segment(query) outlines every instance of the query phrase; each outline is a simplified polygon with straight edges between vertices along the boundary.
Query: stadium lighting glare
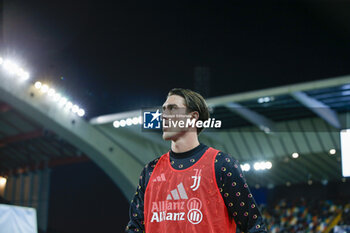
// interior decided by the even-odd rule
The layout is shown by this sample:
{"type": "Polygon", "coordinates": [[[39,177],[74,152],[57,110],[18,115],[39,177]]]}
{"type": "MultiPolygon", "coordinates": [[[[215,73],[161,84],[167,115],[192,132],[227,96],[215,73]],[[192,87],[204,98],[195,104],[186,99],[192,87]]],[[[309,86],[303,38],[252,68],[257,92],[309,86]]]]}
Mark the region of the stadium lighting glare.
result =
{"type": "Polygon", "coordinates": [[[5,60],[3,66],[6,71],[11,74],[13,74],[18,73],[19,67],[13,62],[9,60],[5,60]]]}
{"type": "Polygon", "coordinates": [[[83,116],[85,115],[85,110],[80,108],[78,111],[78,116],[82,117],[83,116]]]}
{"type": "Polygon", "coordinates": [[[79,109],[79,106],[78,105],[74,105],[72,108],[72,112],[75,113],[77,113],[79,109]]]}
{"type": "Polygon", "coordinates": [[[71,109],[73,105],[72,102],[68,101],[65,105],[65,107],[63,107],[67,110],[70,110],[71,109]]]}
{"type": "Polygon", "coordinates": [[[53,101],[57,102],[61,100],[62,97],[61,96],[59,93],[55,93],[53,97],[53,101]]]}
{"type": "Polygon", "coordinates": [[[135,125],[139,124],[139,121],[138,117],[133,117],[132,119],[132,123],[135,125]]]}
{"type": "Polygon", "coordinates": [[[64,97],[59,93],[56,92],[55,89],[51,88],[46,84],[41,83],[41,82],[38,81],[34,83],[34,87],[39,90],[41,91],[39,92],[45,93],[50,97],[52,101],[57,102],[58,106],[63,107],[65,111],[70,111],[76,114],[80,117],[83,117],[85,114],[85,110],[80,108],[79,106],[75,104],[70,101],[65,97],[64,97]]]}
{"type": "Polygon", "coordinates": [[[271,97],[267,96],[268,97],[262,97],[258,98],[257,102],[260,104],[266,103],[270,102],[274,100],[274,98],[272,95],[271,97]]]}
{"type": "Polygon", "coordinates": [[[256,171],[263,170],[268,170],[272,168],[272,163],[269,161],[263,161],[261,162],[255,162],[253,166],[256,171]]]}
{"type": "Polygon", "coordinates": [[[49,86],[45,84],[43,85],[42,85],[41,89],[40,89],[42,93],[46,93],[49,89],[49,86]]]}
{"type": "Polygon", "coordinates": [[[23,74],[21,76],[23,80],[28,80],[30,78],[30,74],[27,72],[23,72],[23,74]]]}
{"type": "Polygon", "coordinates": [[[299,157],[299,154],[295,152],[292,154],[293,159],[294,158],[295,159],[299,157]]]}
{"type": "Polygon", "coordinates": [[[29,73],[24,70],[20,67],[14,62],[10,60],[4,59],[0,57],[0,65],[2,65],[4,70],[11,75],[17,76],[18,79],[19,77],[19,81],[24,81],[30,78],[30,77],[29,73]]]}
{"type": "Polygon", "coordinates": [[[131,118],[127,118],[126,120],[126,124],[129,126],[133,125],[131,124],[133,123],[131,118]]]}
{"type": "Polygon", "coordinates": [[[28,72],[25,71],[21,68],[19,68],[17,72],[17,75],[22,79],[20,80],[24,80],[22,81],[29,79],[30,76],[28,72]]]}
{"type": "Polygon", "coordinates": [[[48,92],[48,96],[50,96],[50,97],[54,95],[55,94],[55,90],[52,88],[50,88],[48,92]]]}
{"type": "Polygon", "coordinates": [[[241,169],[244,171],[248,172],[250,169],[250,165],[248,163],[244,163],[246,164],[241,165],[241,169]]]}
{"type": "Polygon", "coordinates": [[[125,120],[121,120],[120,122],[120,126],[123,127],[127,126],[126,125],[126,121],[125,120]]]}
{"type": "Polygon", "coordinates": [[[330,155],[332,155],[336,154],[336,150],[334,149],[330,149],[329,152],[330,155]]]}
{"type": "Polygon", "coordinates": [[[23,81],[28,80],[30,76],[28,72],[26,72],[21,68],[19,68],[17,72],[17,74],[20,78],[22,82],[23,81]]]}
{"type": "Polygon", "coordinates": [[[272,168],[272,163],[270,161],[266,161],[268,162],[265,162],[265,168],[269,170],[270,169],[272,168]]]}
{"type": "Polygon", "coordinates": [[[261,167],[261,163],[260,162],[256,162],[255,164],[254,162],[254,169],[257,170],[257,171],[263,169],[261,167]]]}
{"type": "Polygon", "coordinates": [[[59,101],[59,105],[63,105],[62,106],[66,104],[68,100],[66,99],[68,98],[62,97],[61,97],[59,101]]]}
{"type": "Polygon", "coordinates": [[[36,82],[35,82],[34,86],[36,87],[34,88],[40,89],[42,85],[42,83],[38,81],[36,82]]]}
{"type": "Polygon", "coordinates": [[[0,186],[5,186],[6,185],[7,179],[4,177],[0,177],[0,186]]]}
{"type": "Polygon", "coordinates": [[[120,126],[120,122],[117,120],[113,122],[113,126],[116,128],[119,128],[120,126]]]}

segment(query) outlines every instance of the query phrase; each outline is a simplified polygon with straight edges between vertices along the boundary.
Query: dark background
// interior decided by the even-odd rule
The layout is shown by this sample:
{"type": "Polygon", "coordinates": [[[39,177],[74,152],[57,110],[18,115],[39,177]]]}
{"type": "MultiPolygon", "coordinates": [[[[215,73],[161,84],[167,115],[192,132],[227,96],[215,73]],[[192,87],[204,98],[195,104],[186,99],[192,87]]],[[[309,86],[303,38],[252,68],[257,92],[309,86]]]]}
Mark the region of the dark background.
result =
{"type": "MultiPolygon", "coordinates": [[[[199,66],[209,67],[211,79],[206,87],[209,92],[208,97],[224,95],[350,74],[350,5],[348,1],[313,1],[309,0],[281,1],[201,1],[197,2],[179,1],[168,2],[142,1],[36,1],[2,0],[1,43],[0,50],[1,56],[15,60],[31,73],[32,81],[44,81],[62,92],[85,109],[87,119],[100,115],[138,109],[162,104],[168,90],[174,87],[194,88],[194,67],[199,66]]],[[[122,232],[128,220],[128,202],[109,178],[91,162],[52,169],[49,217],[49,232],[71,233],[76,232],[122,232]]]]}
{"type": "Polygon", "coordinates": [[[350,73],[350,30],[349,1],[301,0],[285,1],[202,1],[198,2],[178,1],[173,2],[137,1],[112,1],[108,2],[84,1],[34,1],[4,0],[2,40],[1,52],[4,57],[14,58],[31,72],[33,80],[46,80],[85,108],[88,118],[98,115],[136,109],[141,107],[158,105],[172,87],[194,88],[194,66],[204,66],[209,68],[211,77],[209,84],[210,96],[224,95],[294,83],[333,77],[350,73]]]}

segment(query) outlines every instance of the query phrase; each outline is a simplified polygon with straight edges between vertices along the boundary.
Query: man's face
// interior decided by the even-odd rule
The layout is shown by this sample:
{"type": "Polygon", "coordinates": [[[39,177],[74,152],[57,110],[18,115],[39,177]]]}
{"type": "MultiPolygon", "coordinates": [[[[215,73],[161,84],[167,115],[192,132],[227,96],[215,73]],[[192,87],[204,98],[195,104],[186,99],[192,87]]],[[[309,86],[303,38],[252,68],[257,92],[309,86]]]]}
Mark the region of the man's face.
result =
{"type": "Polygon", "coordinates": [[[183,97],[176,95],[170,95],[165,102],[162,107],[163,112],[162,116],[163,122],[164,120],[163,125],[167,126],[168,127],[163,127],[163,139],[166,140],[175,140],[182,135],[188,130],[184,127],[174,126],[174,123],[181,121],[187,122],[186,121],[186,120],[189,116],[186,109],[187,109],[185,105],[185,101],[183,97]]]}

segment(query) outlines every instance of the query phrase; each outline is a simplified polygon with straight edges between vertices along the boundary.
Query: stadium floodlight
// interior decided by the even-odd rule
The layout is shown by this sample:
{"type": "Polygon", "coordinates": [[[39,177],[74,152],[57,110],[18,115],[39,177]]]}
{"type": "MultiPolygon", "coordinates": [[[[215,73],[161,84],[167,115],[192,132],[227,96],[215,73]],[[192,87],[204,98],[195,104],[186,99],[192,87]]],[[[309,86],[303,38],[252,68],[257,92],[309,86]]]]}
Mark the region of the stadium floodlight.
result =
{"type": "Polygon", "coordinates": [[[120,126],[120,122],[117,120],[113,122],[113,126],[116,128],[119,128],[120,126]]]}
{"type": "Polygon", "coordinates": [[[262,161],[260,162],[255,162],[253,166],[256,171],[263,170],[268,170],[272,168],[272,163],[269,161],[262,161]]]}
{"type": "Polygon", "coordinates": [[[268,170],[272,168],[272,163],[270,161],[266,161],[268,162],[265,162],[265,169],[269,169],[268,170]]]}
{"type": "Polygon", "coordinates": [[[24,81],[30,78],[30,77],[29,73],[24,70],[20,67],[14,62],[10,60],[4,60],[4,59],[0,57],[0,65],[2,65],[4,70],[10,74],[16,76],[20,78],[19,81],[24,81]]]}
{"type": "Polygon", "coordinates": [[[295,152],[292,154],[293,159],[294,158],[295,159],[299,157],[299,154],[295,152]]]}
{"type": "Polygon", "coordinates": [[[250,165],[248,163],[244,163],[246,164],[241,165],[241,169],[244,171],[247,171],[247,173],[250,169],[250,165]]]}
{"type": "Polygon", "coordinates": [[[68,101],[65,105],[64,109],[65,107],[65,110],[70,110],[71,109],[73,105],[72,102],[68,101]]]}
{"type": "Polygon", "coordinates": [[[257,171],[262,169],[261,164],[260,162],[255,162],[253,168],[254,166],[255,171],[256,169],[257,171]]]}
{"type": "Polygon", "coordinates": [[[48,96],[53,98],[51,100],[58,103],[59,106],[64,108],[65,111],[69,111],[69,110],[74,113],[81,117],[85,115],[85,110],[80,108],[79,106],[75,104],[70,101],[65,97],[64,97],[59,93],[58,93],[52,88],[51,88],[46,84],[40,83],[42,82],[37,81],[34,85],[36,89],[38,89],[43,93],[47,93],[48,96]]]}
{"type": "Polygon", "coordinates": [[[85,110],[81,108],[78,110],[78,116],[80,116],[81,117],[85,115],[85,110]]]}
{"type": "Polygon", "coordinates": [[[53,97],[53,101],[57,102],[61,100],[62,96],[61,98],[61,94],[57,93],[55,93],[53,97]]]}
{"type": "Polygon", "coordinates": [[[329,152],[330,155],[332,155],[336,154],[336,150],[334,149],[330,149],[329,152]]]}
{"type": "Polygon", "coordinates": [[[28,72],[25,72],[21,73],[21,76],[22,80],[28,80],[30,78],[30,74],[28,72]]]}
{"type": "Polygon", "coordinates": [[[126,125],[126,121],[124,119],[120,121],[120,125],[121,127],[125,127],[126,125]]]}
{"type": "Polygon", "coordinates": [[[270,102],[274,100],[274,97],[273,96],[269,97],[271,96],[265,96],[267,97],[262,97],[258,98],[257,102],[260,104],[265,103],[266,103],[270,102]]]}
{"type": "Polygon", "coordinates": [[[25,71],[21,68],[20,67],[17,71],[17,75],[21,78],[22,81],[24,81],[28,79],[29,79],[30,76],[28,72],[25,71]]]}
{"type": "Polygon", "coordinates": [[[78,105],[74,105],[72,108],[72,112],[75,113],[77,113],[79,109],[79,106],[78,105]]]}
{"type": "Polygon", "coordinates": [[[262,98],[258,98],[257,102],[261,104],[262,103],[264,102],[264,99],[262,98]]]}
{"type": "Polygon", "coordinates": [[[340,134],[341,148],[341,152],[342,170],[342,176],[345,177],[350,177],[350,143],[349,145],[350,139],[350,129],[344,129],[346,130],[341,130],[340,134]]]}
{"type": "Polygon", "coordinates": [[[4,68],[9,74],[13,74],[18,73],[19,69],[19,67],[13,62],[9,60],[5,60],[3,66],[4,68]]]}
{"type": "Polygon", "coordinates": [[[135,125],[139,124],[139,121],[138,117],[133,117],[132,119],[132,123],[135,125]]]}
{"type": "Polygon", "coordinates": [[[34,88],[40,89],[42,85],[42,83],[38,81],[36,82],[35,82],[34,86],[36,87],[34,88]]]}
{"type": "Polygon", "coordinates": [[[40,89],[42,93],[46,93],[49,89],[49,86],[45,84],[43,85],[42,85],[41,89],[40,89]]]}
{"type": "Polygon", "coordinates": [[[64,105],[67,103],[68,99],[64,97],[61,97],[59,101],[59,105],[63,106],[64,105]]]}
{"type": "Polygon", "coordinates": [[[133,123],[131,118],[127,118],[126,120],[126,124],[129,126],[133,125],[131,124],[133,123]]]}
{"type": "Polygon", "coordinates": [[[50,88],[48,92],[48,96],[50,96],[50,97],[54,95],[55,94],[55,90],[52,88],[50,88]]]}

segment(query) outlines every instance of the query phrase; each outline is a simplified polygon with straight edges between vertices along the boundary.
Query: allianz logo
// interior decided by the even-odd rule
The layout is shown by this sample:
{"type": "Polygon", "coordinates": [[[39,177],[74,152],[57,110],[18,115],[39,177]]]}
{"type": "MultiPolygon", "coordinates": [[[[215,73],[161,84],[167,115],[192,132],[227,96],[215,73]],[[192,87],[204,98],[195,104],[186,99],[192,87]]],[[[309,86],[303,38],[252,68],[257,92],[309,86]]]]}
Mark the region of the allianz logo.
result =
{"type": "Polygon", "coordinates": [[[174,221],[184,221],[187,219],[190,223],[195,224],[199,224],[202,220],[203,216],[201,211],[202,203],[199,198],[192,198],[188,200],[188,197],[182,182],[176,186],[178,187],[168,193],[167,201],[160,201],[152,203],[152,210],[151,208],[152,215],[151,222],[174,221]],[[187,212],[185,208],[185,204],[188,210],[187,212]],[[177,201],[171,201],[175,199],[177,201]]]}

